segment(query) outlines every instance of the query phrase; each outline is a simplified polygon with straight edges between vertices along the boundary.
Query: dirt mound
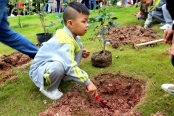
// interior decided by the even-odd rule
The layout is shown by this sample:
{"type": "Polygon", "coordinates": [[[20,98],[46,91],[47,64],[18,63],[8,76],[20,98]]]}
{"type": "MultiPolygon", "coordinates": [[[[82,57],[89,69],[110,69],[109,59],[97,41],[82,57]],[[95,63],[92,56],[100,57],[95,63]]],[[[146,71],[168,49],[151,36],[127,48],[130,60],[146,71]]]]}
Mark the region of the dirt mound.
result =
{"type": "Polygon", "coordinates": [[[147,29],[143,29],[145,28],[139,25],[131,25],[129,26],[115,27],[110,29],[109,34],[110,35],[107,35],[109,42],[112,46],[114,48],[118,48],[119,46],[119,44],[125,44],[123,45],[127,44],[138,43],[142,43],[154,40],[158,37],[160,36],[154,31],[151,28],[147,29]]]}
{"type": "Polygon", "coordinates": [[[144,93],[145,83],[145,82],[138,80],[136,80],[130,77],[124,76],[120,74],[114,74],[109,73],[105,74],[101,74],[97,76],[93,82],[94,82],[98,89],[98,93],[101,98],[103,102],[110,106],[112,108],[109,108],[103,105],[103,104],[96,100],[94,96],[92,96],[88,95],[84,90],[86,88],[82,87],[74,89],[74,91],[64,94],[63,97],[51,106],[47,110],[40,113],[39,112],[39,116],[56,116],[54,115],[61,116],[124,116],[122,115],[131,116],[140,116],[141,114],[142,113],[133,112],[133,110],[132,110],[140,101],[144,93]]]}
{"type": "Polygon", "coordinates": [[[18,77],[14,76],[13,72],[13,68],[16,67],[22,66],[22,65],[27,63],[31,61],[31,58],[26,55],[19,52],[15,52],[9,55],[6,55],[4,54],[0,56],[0,85],[8,79],[10,78],[10,80],[14,80],[18,77]]]}

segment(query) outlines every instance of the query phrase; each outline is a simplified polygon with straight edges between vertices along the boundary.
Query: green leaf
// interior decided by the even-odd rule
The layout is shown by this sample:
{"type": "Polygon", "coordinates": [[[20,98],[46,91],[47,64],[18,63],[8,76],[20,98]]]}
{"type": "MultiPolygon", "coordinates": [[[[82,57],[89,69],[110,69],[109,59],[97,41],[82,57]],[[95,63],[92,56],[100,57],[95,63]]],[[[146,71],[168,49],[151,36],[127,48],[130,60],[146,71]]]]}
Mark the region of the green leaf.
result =
{"type": "Polygon", "coordinates": [[[102,38],[100,38],[103,43],[104,39],[103,36],[102,38]]]}
{"type": "Polygon", "coordinates": [[[103,43],[106,44],[106,42],[109,40],[105,39],[104,39],[103,43]]]}
{"type": "Polygon", "coordinates": [[[59,21],[60,23],[64,20],[62,19],[58,19],[58,23],[59,21]]]}
{"type": "Polygon", "coordinates": [[[99,19],[103,18],[100,16],[96,16],[94,17],[95,21],[101,20],[99,19]]]}
{"type": "Polygon", "coordinates": [[[103,38],[100,38],[103,43],[104,43],[105,45],[108,40],[102,37],[103,38]]]}
{"type": "Polygon", "coordinates": [[[96,20],[92,17],[88,19],[88,22],[92,22],[96,20]]]}
{"type": "Polygon", "coordinates": [[[107,15],[111,16],[115,14],[114,12],[107,13],[109,14],[107,15]]]}
{"type": "Polygon", "coordinates": [[[57,13],[55,13],[57,18],[62,18],[62,17],[61,13],[55,12],[57,13]]]}
{"type": "Polygon", "coordinates": [[[62,19],[61,24],[64,25],[64,21],[62,19]]]}
{"type": "Polygon", "coordinates": [[[120,22],[114,22],[116,23],[112,23],[110,26],[110,28],[114,27],[120,24],[118,23],[120,22]]]}
{"type": "Polygon", "coordinates": [[[103,20],[102,16],[101,18],[98,19],[99,22],[102,22],[103,20]]]}
{"type": "Polygon", "coordinates": [[[110,19],[114,20],[119,19],[117,17],[113,17],[110,19]]]}
{"type": "Polygon", "coordinates": [[[96,27],[91,30],[95,31],[98,27],[97,25],[96,27]]]}
{"type": "Polygon", "coordinates": [[[106,15],[105,17],[104,15],[104,19],[108,20],[110,17],[106,15]]]}
{"type": "Polygon", "coordinates": [[[90,26],[94,24],[94,22],[88,22],[88,26],[90,26]]]}
{"type": "Polygon", "coordinates": [[[109,28],[103,28],[100,33],[100,35],[102,35],[109,30],[107,29],[109,28]]]}

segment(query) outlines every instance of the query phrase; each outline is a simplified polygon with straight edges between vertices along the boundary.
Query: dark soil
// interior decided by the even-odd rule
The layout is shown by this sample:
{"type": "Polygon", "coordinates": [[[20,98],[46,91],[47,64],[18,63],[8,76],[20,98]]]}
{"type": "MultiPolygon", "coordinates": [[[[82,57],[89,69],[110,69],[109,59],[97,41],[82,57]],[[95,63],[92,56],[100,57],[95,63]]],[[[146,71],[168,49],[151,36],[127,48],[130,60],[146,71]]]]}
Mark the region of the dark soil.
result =
{"type": "Polygon", "coordinates": [[[144,94],[145,84],[145,82],[138,80],[134,79],[131,77],[124,76],[120,74],[114,74],[109,73],[105,74],[101,74],[95,77],[95,78],[94,82],[98,89],[98,93],[101,98],[105,103],[111,107],[112,108],[109,108],[105,106],[96,100],[95,97],[88,94],[84,91],[85,89],[76,88],[71,92],[64,94],[62,98],[55,103],[48,109],[47,110],[40,113],[39,116],[53,116],[57,114],[57,115],[62,116],[121,116],[125,115],[126,116],[141,116],[141,113],[135,112],[132,110],[140,101],[144,94]]]}
{"type": "Polygon", "coordinates": [[[98,52],[94,52],[91,57],[91,62],[93,66],[100,67],[104,67],[108,66],[112,64],[112,53],[109,51],[105,50],[105,54],[103,51],[98,52]]]}
{"type": "Polygon", "coordinates": [[[9,55],[6,55],[4,54],[0,56],[0,85],[6,81],[8,79],[10,79],[10,81],[16,80],[17,78],[18,77],[13,74],[13,69],[14,67],[18,67],[23,65],[26,64],[32,60],[28,57],[29,56],[23,54],[19,52],[15,52],[9,55]]]}
{"type": "Polygon", "coordinates": [[[142,43],[150,41],[157,39],[158,39],[159,35],[154,31],[151,28],[147,29],[143,29],[145,28],[139,25],[130,25],[132,26],[127,26],[117,27],[111,28],[109,32],[109,35],[107,34],[110,45],[111,44],[113,48],[118,48],[120,44],[124,44],[124,45],[136,43],[142,43]]]}

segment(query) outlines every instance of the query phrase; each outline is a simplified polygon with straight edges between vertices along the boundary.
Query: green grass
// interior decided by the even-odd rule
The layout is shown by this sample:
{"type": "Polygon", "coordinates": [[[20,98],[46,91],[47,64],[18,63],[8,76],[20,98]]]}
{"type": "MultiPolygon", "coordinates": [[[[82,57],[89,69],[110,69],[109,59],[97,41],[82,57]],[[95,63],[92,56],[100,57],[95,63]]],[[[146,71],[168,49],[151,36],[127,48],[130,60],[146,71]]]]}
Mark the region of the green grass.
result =
{"type": "MultiPolygon", "coordinates": [[[[173,79],[174,72],[172,67],[171,62],[166,53],[166,51],[170,46],[163,43],[159,43],[153,47],[141,47],[139,51],[137,51],[130,45],[121,45],[118,49],[114,49],[107,45],[107,49],[111,51],[113,56],[113,62],[111,66],[104,68],[96,68],[91,65],[90,57],[81,61],[80,67],[88,73],[90,78],[92,79],[100,73],[110,72],[114,73],[121,72],[121,74],[131,76],[137,79],[141,79],[146,81],[146,88],[144,97],[134,110],[141,112],[143,116],[151,116],[149,115],[158,111],[165,113],[168,116],[174,116],[174,96],[168,94],[161,89],[161,84],[166,83],[174,83],[173,79]],[[124,52],[119,50],[120,47],[124,48],[124,52]]],[[[29,66],[25,68],[21,68],[15,69],[15,73],[18,77],[17,81],[12,82],[8,81],[0,86],[0,112],[1,116],[36,116],[40,112],[45,110],[48,108],[48,104],[55,102],[50,100],[41,94],[38,89],[33,83],[28,76],[29,66]],[[44,104],[43,100],[47,100],[47,104],[44,104]]],[[[43,32],[43,30],[40,25],[41,25],[37,14],[33,16],[22,16],[20,21],[24,24],[24,28],[19,28],[17,24],[17,17],[13,17],[9,18],[10,26],[11,28],[27,37],[31,41],[35,43],[37,42],[35,34],[43,32]]],[[[135,16],[131,15],[138,12],[139,8],[128,7],[124,8],[115,7],[107,7],[107,12],[115,12],[115,16],[119,19],[116,21],[121,22],[119,26],[130,25],[143,25],[144,21],[142,20],[137,20],[135,16]]],[[[87,38],[89,38],[92,31],[92,27],[89,27],[89,30],[86,35],[82,37],[82,42],[85,48],[91,51],[91,54],[102,49],[99,46],[99,41],[91,41],[87,38]]],[[[56,28],[60,28],[63,26],[57,22],[59,21],[55,16],[55,14],[50,14],[45,17],[51,20],[57,24],[49,30],[54,33],[55,33],[56,28]]],[[[0,53],[4,53],[9,54],[16,51],[0,43],[1,48],[0,53]]],[[[61,85],[61,89],[65,94],[73,83],[64,83],[61,85]]],[[[158,32],[161,36],[159,39],[161,39],[163,33],[159,28],[160,26],[154,22],[153,29],[158,32]]],[[[91,16],[97,15],[97,11],[93,11],[95,12],[91,12],[91,16]]]]}

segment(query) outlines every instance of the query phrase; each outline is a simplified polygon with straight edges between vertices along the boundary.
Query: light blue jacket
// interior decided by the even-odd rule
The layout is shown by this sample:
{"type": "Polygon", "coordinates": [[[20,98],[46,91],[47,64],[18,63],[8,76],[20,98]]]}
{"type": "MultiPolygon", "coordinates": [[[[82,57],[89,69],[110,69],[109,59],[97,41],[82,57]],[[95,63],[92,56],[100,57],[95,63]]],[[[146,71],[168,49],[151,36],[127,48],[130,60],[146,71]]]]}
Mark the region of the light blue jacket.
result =
{"type": "Polygon", "coordinates": [[[36,55],[30,68],[29,75],[31,79],[36,85],[38,87],[41,89],[45,88],[44,87],[44,81],[43,76],[46,70],[46,63],[56,61],[61,62],[64,67],[65,73],[65,75],[72,77],[75,81],[86,86],[89,84],[90,80],[87,73],[78,67],[78,66],[80,63],[82,56],[82,52],[83,48],[81,43],[80,41],[80,37],[78,36],[74,39],[71,32],[70,31],[67,27],[65,27],[61,30],[61,34],[58,30],[56,33],[49,41],[43,43],[43,44],[36,55]]]}

